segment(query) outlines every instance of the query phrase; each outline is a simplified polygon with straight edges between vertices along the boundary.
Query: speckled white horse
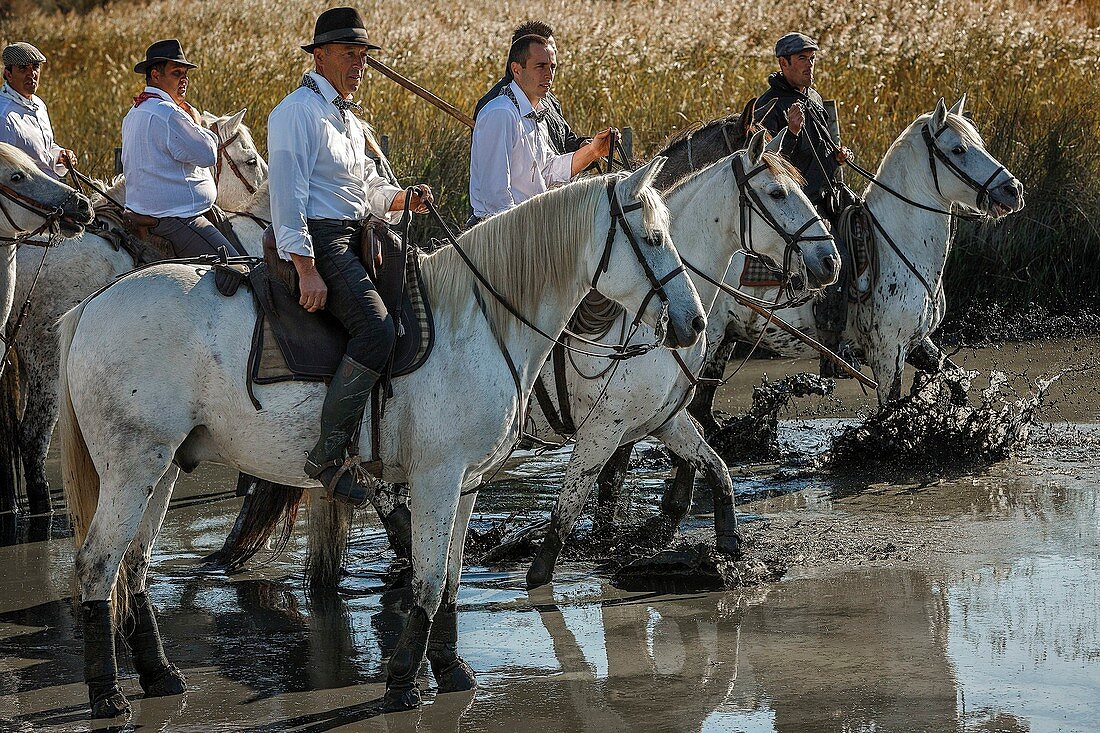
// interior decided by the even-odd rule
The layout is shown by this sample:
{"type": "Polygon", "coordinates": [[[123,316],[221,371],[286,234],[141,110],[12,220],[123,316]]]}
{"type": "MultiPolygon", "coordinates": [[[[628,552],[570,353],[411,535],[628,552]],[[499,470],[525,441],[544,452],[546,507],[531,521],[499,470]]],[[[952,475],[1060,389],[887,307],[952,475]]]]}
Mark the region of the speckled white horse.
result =
{"type": "MultiPolygon", "coordinates": [[[[952,222],[947,214],[919,209],[872,183],[865,192],[866,207],[901,251],[895,251],[884,239],[883,231],[875,231],[878,268],[867,299],[849,308],[846,338],[855,342],[879,382],[878,397],[880,404],[900,396],[905,362],[912,354],[933,365],[943,357],[928,337],[942,322],[946,307],[943,277],[951,243],[952,222]]],[[[923,205],[945,211],[954,209],[998,219],[1023,208],[1023,185],[990,154],[973,123],[963,116],[965,95],[949,111],[941,98],[933,112],[920,115],[887,150],[875,177],[904,196],[923,205]]],[[[708,323],[708,372],[720,375],[724,364],[714,362],[723,340],[731,337],[752,344],[760,337],[764,319],[721,293],[708,323]]],[[[764,330],[762,346],[784,355],[817,356],[802,342],[771,325],[764,330]]],[[[807,334],[816,334],[812,303],[799,308],[781,312],[782,317],[807,334]]],[[[726,275],[735,288],[745,260],[738,253],[726,275]]],[[[766,300],[775,301],[775,289],[745,288],[747,292],[766,300]]]]}
{"type": "MultiPolygon", "coordinates": [[[[125,626],[140,682],[148,695],[172,694],[184,690],[183,676],[165,660],[156,629],[155,614],[144,592],[152,547],[180,469],[211,460],[280,484],[321,489],[303,473],[303,458],[314,441],[325,385],[294,382],[255,386],[262,410],[255,409],[245,385],[255,305],[246,291],[224,298],[202,267],[166,263],[136,272],[68,313],[61,321],[62,436],[66,495],[79,548],[75,566],[84,615],[85,667],[93,717],[113,717],[129,710],[117,681],[111,597],[123,566],[131,619],[125,626]]],[[[466,530],[481,479],[510,453],[535,379],[552,345],[488,296],[451,246],[421,259],[425,289],[432,304],[436,330],[434,350],[422,368],[395,381],[395,393],[382,419],[379,440],[385,481],[409,483],[411,495],[414,584],[413,606],[388,667],[386,709],[405,709],[420,704],[415,680],[426,652],[442,692],[475,687],[473,671],[457,656],[457,596],[466,530]]],[[[677,348],[695,343],[705,328],[704,309],[672,243],[667,210],[650,182],[664,160],[658,159],[631,175],[586,179],[540,195],[477,226],[459,239],[460,246],[502,295],[546,333],[559,334],[600,271],[599,290],[663,331],[662,344],[677,348]]],[[[371,455],[370,420],[364,420],[358,451],[371,455]]]]}
{"type": "MultiPolygon", "coordinates": [[[[60,316],[91,294],[135,267],[130,255],[91,231],[62,246],[49,250],[36,284],[34,280],[43,252],[35,247],[21,247],[18,254],[18,275],[15,287],[15,302],[21,304],[32,297],[16,346],[20,380],[5,380],[3,387],[14,405],[17,393],[26,399],[17,436],[0,434],[0,441],[10,444],[16,440],[23,464],[26,493],[31,514],[50,512],[51,502],[45,462],[59,413],[58,384],[58,347],[55,325],[60,316]]],[[[261,255],[262,229],[255,219],[270,220],[266,187],[267,167],[243,121],[246,109],[225,117],[203,113],[204,124],[218,134],[217,204],[228,212],[247,212],[249,216],[229,216],[235,233],[250,254],[261,255]]],[[[111,198],[125,204],[125,180],[120,178],[107,192],[111,198]]],[[[92,200],[97,207],[106,203],[97,193],[92,200]]]]}

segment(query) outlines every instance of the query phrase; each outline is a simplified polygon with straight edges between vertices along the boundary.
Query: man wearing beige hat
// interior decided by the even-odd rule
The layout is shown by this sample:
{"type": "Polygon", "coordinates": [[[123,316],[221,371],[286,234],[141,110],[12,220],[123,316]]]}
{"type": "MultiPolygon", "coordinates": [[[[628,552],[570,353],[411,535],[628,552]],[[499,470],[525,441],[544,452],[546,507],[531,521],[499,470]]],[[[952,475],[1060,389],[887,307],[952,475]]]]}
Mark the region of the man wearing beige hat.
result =
{"type": "Polygon", "coordinates": [[[25,42],[16,42],[7,46],[2,53],[4,83],[0,90],[0,142],[9,143],[27,153],[44,173],[58,177],[63,176],[67,171],[65,163],[75,163],[75,154],[70,150],[65,149],[56,144],[52,127],[45,104],[36,94],[41,80],[42,65],[46,62],[45,56],[34,46],[25,42]]]}
{"type": "Polygon", "coordinates": [[[122,159],[126,182],[126,207],[140,216],[139,225],[150,227],[150,232],[171,242],[178,258],[218,253],[222,248],[230,254],[240,254],[206,217],[217,197],[217,187],[210,169],[216,164],[218,139],[214,132],[202,127],[200,113],[184,99],[189,86],[188,71],[198,67],[187,60],[178,39],[156,41],[149,47],[144,60],[135,65],[134,72],[145,74],[146,86],[124,118],[122,126],[122,159]]]}

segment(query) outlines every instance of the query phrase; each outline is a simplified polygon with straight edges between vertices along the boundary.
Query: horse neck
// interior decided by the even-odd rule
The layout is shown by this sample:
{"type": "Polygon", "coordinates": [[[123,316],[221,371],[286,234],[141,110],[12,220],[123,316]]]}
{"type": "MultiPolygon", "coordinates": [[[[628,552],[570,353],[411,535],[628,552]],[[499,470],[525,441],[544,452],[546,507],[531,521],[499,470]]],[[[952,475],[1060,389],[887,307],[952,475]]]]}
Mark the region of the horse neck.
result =
{"type": "MultiPolygon", "coordinates": [[[[725,159],[686,180],[665,197],[671,216],[671,235],[682,259],[717,281],[721,282],[733,256],[741,244],[739,227],[737,221],[736,187],[731,164],[725,159]]],[[[689,274],[696,288],[705,311],[709,312],[717,297],[718,287],[689,270],[689,274]]]]}
{"type": "MultiPolygon", "coordinates": [[[[915,268],[935,290],[939,290],[950,248],[951,221],[948,215],[922,210],[903,201],[879,186],[870,184],[865,195],[866,206],[895,243],[906,255],[915,268]]],[[[915,138],[918,134],[911,129],[888,150],[876,173],[876,178],[908,198],[921,204],[940,209],[949,209],[951,204],[942,200],[936,189],[924,146],[915,138]]],[[[889,262],[895,270],[908,271],[908,267],[887,243],[881,241],[876,248],[881,262],[889,262]]],[[[876,236],[881,240],[882,232],[876,232],[876,236]]]]}
{"type": "Polygon", "coordinates": [[[269,190],[268,181],[265,180],[253,195],[238,209],[233,210],[241,213],[245,213],[268,222],[272,221],[270,197],[269,190]]]}
{"type": "MultiPolygon", "coordinates": [[[[488,275],[486,279],[528,319],[546,334],[559,336],[589,289],[602,252],[603,237],[595,234],[606,230],[611,221],[605,209],[594,222],[588,210],[578,209],[571,212],[563,212],[562,217],[576,218],[571,226],[562,227],[563,233],[571,228],[573,236],[546,244],[551,227],[530,227],[530,231],[514,236],[506,244],[508,257],[522,277],[516,278],[505,287],[488,275]],[[535,267],[522,267],[522,263],[540,259],[544,253],[541,249],[551,248],[558,253],[557,262],[535,267]],[[547,286],[546,271],[560,267],[557,287],[547,286]],[[525,300],[515,296],[521,293],[538,293],[537,304],[533,305],[529,296],[526,309],[517,303],[525,300]]],[[[456,334],[489,328],[487,318],[493,321],[493,329],[499,334],[517,370],[525,394],[530,391],[553,346],[552,342],[509,314],[476,280],[453,247],[447,247],[422,259],[423,278],[438,322],[456,334]],[[483,314],[474,297],[475,284],[485,304],[489,316],[483,314]]],[[[486,239],[465,235],[458,240],[461,248],[480,269],[481,263],[502,256],[486,239]]]]}

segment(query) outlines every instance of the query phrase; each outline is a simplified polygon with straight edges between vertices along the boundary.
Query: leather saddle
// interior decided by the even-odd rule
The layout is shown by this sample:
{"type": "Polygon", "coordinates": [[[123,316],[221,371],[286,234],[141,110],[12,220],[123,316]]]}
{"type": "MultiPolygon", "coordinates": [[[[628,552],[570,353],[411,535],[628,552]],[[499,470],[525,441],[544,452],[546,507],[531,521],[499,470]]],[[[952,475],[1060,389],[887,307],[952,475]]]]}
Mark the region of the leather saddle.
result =
{"type": "MultiPolygon", "coordinates": [[[[327,381],[333,376],[345,352],[348,336],[340,322],[325,310],[311,313],[300,306],[296,272],[291,262],[279,258],[270,226],[263,236],[264,262],[251,267],[248,277],[257,306],[257,317],[249,359],[249,391],[254,403],[259,405],[250,388],[253,383],[266,384],[284,381],[327,381]]],[[[360,238],[360,254],[389,312],[394,315],[397,337],[388,372],[391,377],[403,376],[417,370],[426,360],[435,341],[430,305],[422,288],[418,249],[405,247],[392,231],[379,232],[380,227],[366,226],[377,230],[360,238]]]]}

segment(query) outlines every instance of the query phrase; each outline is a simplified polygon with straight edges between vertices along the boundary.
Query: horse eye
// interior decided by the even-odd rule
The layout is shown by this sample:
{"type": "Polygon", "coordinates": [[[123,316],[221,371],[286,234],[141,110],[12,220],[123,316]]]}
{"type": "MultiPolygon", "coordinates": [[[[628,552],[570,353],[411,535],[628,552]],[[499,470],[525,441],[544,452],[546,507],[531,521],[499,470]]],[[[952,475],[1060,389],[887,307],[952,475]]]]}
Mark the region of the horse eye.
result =
{"type": "Polygon", "coordinates": [[[10,180],[15,183],[18,183],[24,180],[26,176],[23,172],[16,171],[11,175],[10,180]]]}
{"type": "Polygon", "coordinates": [[[781,200],[785,198],[787,194],[785,190],[781,188],[777,188],[769,191],[768,195],[773,199],[777,200],[781,200]]]}
{"type": "Polygon", "coordinates": [[[258,164],[258,159],[254,157],[252,158],[251,158],[247,161],[247,165],[254,166],[258,164]]]}
{"type": "Polygon", "coordinates": [[[956,145],[951,151],[956,155],[961,155],[965,152],[965,148],[960,145],[956,145]]]}

